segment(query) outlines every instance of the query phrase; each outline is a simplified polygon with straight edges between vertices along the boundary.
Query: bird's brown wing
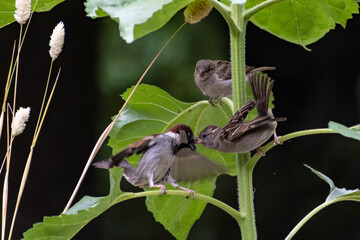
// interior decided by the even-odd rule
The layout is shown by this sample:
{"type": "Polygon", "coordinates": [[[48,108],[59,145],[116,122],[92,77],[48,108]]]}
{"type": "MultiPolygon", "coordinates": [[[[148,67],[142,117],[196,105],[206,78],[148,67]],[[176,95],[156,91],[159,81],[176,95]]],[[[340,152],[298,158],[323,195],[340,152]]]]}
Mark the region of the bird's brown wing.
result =
{"type": "Polygon", "coordinates": [[[187,148],[183,148],[178,152],[174,161],[170,169],[170,173],[173,178],[178,182],[191,182],[196,180],[218,175],[225,172],[225,168],[222,166],[213,162],[202,155],[187,148]]]}
{"type": "Polygon", "coordinates": [[[216,64],[216,70],[217,80],[223,81],[228,80],[232,78],[231,71],[231,63],[227,61],[219,60],[218,60],[216,64]]]}
{"type": "Polygon", "coordinates": [[[242,123],[242,124],[233,125],[225,130],[224,131],[221,135],[221,138],[224,139],[226,138],[227,140],[231,141],[241,136],[247,132],[260,127],[269,123],[276,121],[276,119],[272,117],[268,116],[264,116],[262,117],[258,117],[251,121],[242,123]]]}
{"type": "Polygon", "coordinates": [[[255,100],[249,100],[235,113],[224,128],[225,129],[230,126],[234,124],[236,124],[243,123],[249,112],[255,108],[256,104],[255,100]]]}
{"type": "Polygon", "coordinates": [[[140,154],[147,150],[148,148],[152,146],[151,141],[153,140],[154,136],[149,136],[147,137],[142,139],[131,144],[116,154],[112,156],[108,159],[98,162],[94,163],[93,166],[97,168],[109,169],[115,166],[119,166],[121,162],[124,158],[128,157],[134,154],[140,154]]]}

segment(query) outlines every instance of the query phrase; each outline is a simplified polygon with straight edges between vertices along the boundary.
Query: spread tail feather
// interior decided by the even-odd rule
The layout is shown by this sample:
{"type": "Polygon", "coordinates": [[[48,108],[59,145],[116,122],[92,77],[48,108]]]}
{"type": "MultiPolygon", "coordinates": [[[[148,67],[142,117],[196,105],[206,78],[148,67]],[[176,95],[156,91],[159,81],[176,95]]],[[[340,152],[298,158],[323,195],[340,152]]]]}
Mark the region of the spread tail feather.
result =
{"type": "Polygon", "coordinates": [[[114,165],[113,161],[111,159],[108,159],[98,162],[92,164],[93,166],[97,168],[108,169],[112,168],[114,165]]]}

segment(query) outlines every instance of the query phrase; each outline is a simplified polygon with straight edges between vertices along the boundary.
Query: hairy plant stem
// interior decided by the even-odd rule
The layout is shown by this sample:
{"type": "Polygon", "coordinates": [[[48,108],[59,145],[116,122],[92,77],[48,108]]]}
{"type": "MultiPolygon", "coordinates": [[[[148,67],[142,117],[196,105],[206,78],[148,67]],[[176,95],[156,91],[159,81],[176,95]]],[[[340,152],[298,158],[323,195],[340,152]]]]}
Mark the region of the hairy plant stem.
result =
{"type": "MultiPolygon", "coordinates": [[[[235,23],[241,31],[235,31],[230,27],[231,55],[233,100],[234,105],[233,114],[245,103],[246,99],[245,68],[245,45],[246,23],[243,16],[244,10],[244,5],[235,4],[231,5],[231,10],[230,14],[235,23]]],[[[242,239],[247,240],[254,240],[257,238],[255,222],[254,205],[253,198],[252,169],[247,167],[247,163],[250,159],[249,153],[245,154],[238,154],[236,159],[237,165],[238,196],[239,210],[244,217],[239,223],[242,239]]]]}

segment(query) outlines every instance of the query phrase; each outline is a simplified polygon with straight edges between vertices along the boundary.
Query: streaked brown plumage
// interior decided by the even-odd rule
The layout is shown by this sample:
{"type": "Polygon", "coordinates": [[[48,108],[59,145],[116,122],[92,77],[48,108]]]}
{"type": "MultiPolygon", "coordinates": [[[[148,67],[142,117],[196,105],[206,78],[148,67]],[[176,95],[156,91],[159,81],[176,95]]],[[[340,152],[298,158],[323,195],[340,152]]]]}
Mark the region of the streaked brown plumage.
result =
{"type": "Polygon", "coordinates": [[[199,136],[195,143],[200,143],[206,147],[218,150],[224,152],[246,153],[255,149],[259,150],[260,146],[268,140],[273,134],[275,145],[280,143],[276,134],[277,122],[286,120],[286,118],[274,118],[272,111],[268,107],[270,96],[274,81],[270,81],[269,89],[267,86],[269,79],[270,78],[259,73],[254,73],[248,76],[254,97],[254,99],[247,102],[236,112],[227,124],[227,125],[222,128],[214,125],[210,125],[200,132],[199,136]],[[256,107],[257,108],[258,114],[254,120],[245,122],[244,120],[249,112],[256,107]]]}
{"type": "MultiPolygon", "coordinates": [[[[221,97],[232,97],[232,85],[231,64],[230,62],[221,60],[199,60],[196,65],[194,75],[195,82],[203,94],[210,97],[209,102],[213,105],[212,98],[217,98],[221,104],[221,97]]],[[[275,70],[275,67],[259,67],[257,68],[249,66],[246,66],[246,70],[245,68],[247,79],[249,74],[262,71],[271,70],[275,70]]]]}

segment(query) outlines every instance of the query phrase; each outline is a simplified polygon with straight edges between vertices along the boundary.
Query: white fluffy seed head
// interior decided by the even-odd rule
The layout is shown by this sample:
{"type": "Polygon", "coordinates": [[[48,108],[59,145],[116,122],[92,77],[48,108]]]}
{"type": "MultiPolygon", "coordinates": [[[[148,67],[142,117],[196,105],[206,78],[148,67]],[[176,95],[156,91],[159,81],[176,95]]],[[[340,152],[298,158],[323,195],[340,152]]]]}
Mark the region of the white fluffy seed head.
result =
{"type": "Polygon", "coordinates": [[[63,22],[59,22],[55,28],[54,29],[52,34],[50,38],[49,46],[50,46],[49,54],[53,61],[58,57],[62,50],[64,43],[64,41],[65,31],[63,22]]]}
{"type": "Polygon", "coordinates": [[[28,121],[30,113],[30,107],[25,108],[21,107],[17,110],[17,111],[13,120],[12,125],[12,133],[13,137],[14,137],[21,134],[24,130],[26,126],[26,122],[28,121]]]}
{"type": "Polygon", "coordinates": [[[24,24],[29,19],[31,11],[31,0],[16,0],[15,3],[16,11],[15,9],[14,17],[19,24],[24,24]]]}

